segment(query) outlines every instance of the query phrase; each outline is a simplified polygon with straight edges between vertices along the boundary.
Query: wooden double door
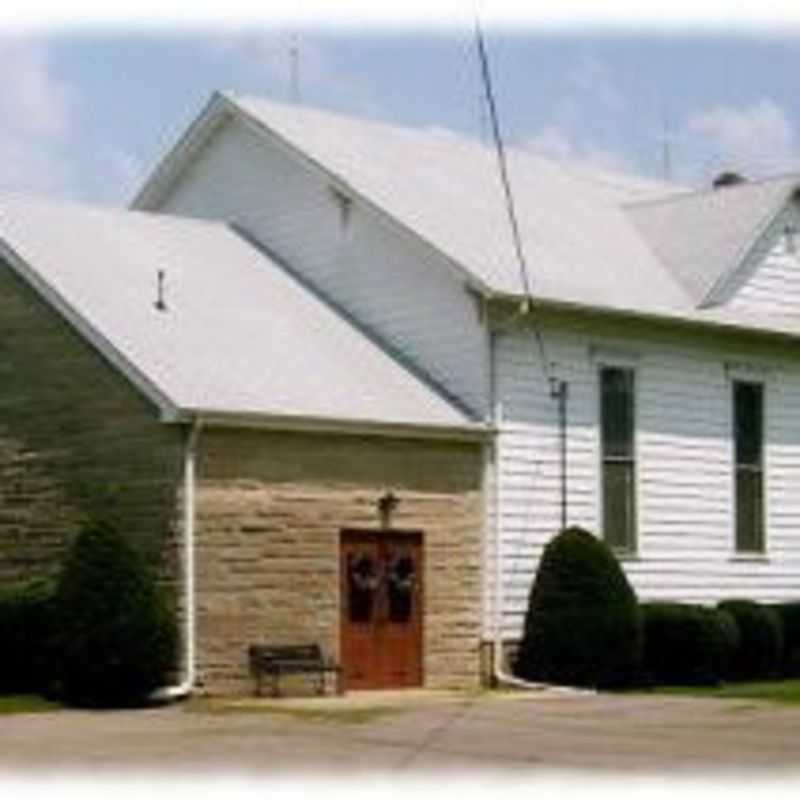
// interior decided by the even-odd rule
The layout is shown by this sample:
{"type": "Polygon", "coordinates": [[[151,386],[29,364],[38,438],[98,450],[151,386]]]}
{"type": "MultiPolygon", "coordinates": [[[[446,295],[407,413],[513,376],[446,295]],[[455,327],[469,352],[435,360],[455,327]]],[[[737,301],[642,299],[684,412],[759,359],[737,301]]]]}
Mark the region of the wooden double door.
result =
{"type": "Polygon", "coordinates": [[[341,540],[341,657],[345,687],[349,689],[374,689],[422,686],[423,559],[422,534],[417,532],[357,531],[343,531],[341,540]]]}

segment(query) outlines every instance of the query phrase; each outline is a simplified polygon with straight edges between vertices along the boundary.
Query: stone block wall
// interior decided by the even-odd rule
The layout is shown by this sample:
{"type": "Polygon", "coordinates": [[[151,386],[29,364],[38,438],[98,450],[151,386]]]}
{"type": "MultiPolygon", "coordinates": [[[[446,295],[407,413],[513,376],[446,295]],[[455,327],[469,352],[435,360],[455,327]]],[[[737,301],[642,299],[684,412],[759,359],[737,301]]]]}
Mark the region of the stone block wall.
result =
{"type": "Polygon", "coordinates": [[[391,438],[213,429],[201,432],[199,447],[197,554],[198,637],[198,678],[209,693],[251,692],[252,684],[247,672],[246,649],[250,642],[288,643],[317,642],[339,659],[339,540],[343,528],[377,529],[380,524],[376,501],[388,489],[400,499],[390,526],[398,530],[421,530],[424,535],[424,685],[431,687],[475,687],[479,682],[482,504],[480,447],[475,444],[397,440],[391,438]]]}
{"type": "Polygon", "coordinates": [[[156,409],[55,311],[51,308],[21,279],[0,260],[0,581],[4,582],[55,573],[65,546],[87,518],[112,511],[119,519],[126,533],[148,558],[170,574],[173,542],[177,504],[176,493],[182,471],[183,431],[158,422],[156,409]]]}

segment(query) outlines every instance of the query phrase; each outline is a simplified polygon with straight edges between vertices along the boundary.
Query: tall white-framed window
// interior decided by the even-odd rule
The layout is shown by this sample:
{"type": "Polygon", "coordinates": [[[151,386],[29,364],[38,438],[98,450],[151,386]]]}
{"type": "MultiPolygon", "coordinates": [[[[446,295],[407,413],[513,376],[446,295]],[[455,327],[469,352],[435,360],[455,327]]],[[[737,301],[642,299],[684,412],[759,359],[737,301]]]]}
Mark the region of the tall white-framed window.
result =
{"type": "Polygon", "coordinates": [[[635,371],[630,367],[624,366],[604,365],[599,367],[601,479],[602,503],[602,531],[604,541],[614,550],[623,553],[636,553],[637,539],[635,419],[635,371]]]}
{"type": "Polygon", "coordinates": [[[763,554],[765,550],[765,492],[764,469],[764,383],[746,380],[732,380],[732,414],[733,426],[735,550],[737,554],[763,554]]]}

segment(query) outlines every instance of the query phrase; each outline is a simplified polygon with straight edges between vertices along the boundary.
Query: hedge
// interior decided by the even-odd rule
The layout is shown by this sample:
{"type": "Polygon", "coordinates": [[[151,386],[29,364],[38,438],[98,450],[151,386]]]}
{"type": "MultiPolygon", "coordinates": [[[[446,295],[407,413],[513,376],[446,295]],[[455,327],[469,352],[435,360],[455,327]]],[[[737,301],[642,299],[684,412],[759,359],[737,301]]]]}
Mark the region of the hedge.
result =
{"type": "Polygon", "coordinates": [[[735,619],[740,635],[739,641],[724,678],[741,681],[776,678],[781,673],[783,645],[783,633],[780,615],[773,609],[750,600],[727,600],[719,603],[718,608],[727,612],[735,619]]]}
{"type": "Polygon", "coordinates": [[[772,607],[781,620],[783,633],[783,653],[781,667],[782,674],[786,677],[800,677],[800,602],[787,602],[772,607]]]}
{"type": "Polygon", "coordinates": [[[644,683],[667,685],[718,685],[726,671],[738,643],[738,630],[734,619],[729,613],[696,605],[673,602],[643,603],[644,646],[642,667],[644,683]]]}
{"type": "Polygon", "coordinates": [[[0,641],[2,645],[2,656],[0,660],[0,693],[47,693],[56,669],[51,645],[54,627],[54,583],[45,579],[36,580],[11,584],[0,589],[0,641]]]}

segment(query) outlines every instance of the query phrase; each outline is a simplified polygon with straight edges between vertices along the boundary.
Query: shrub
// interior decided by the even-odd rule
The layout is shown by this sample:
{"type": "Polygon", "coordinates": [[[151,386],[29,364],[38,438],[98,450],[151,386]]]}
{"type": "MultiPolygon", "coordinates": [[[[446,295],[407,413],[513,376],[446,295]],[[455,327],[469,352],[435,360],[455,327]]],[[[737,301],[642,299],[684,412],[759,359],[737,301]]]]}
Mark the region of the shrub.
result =
{"type": "Polygon", "coordinates": [[[773,607],[781,620],[784,642],[781,673],[787,677],[800,677],[800,602],[788,602],[773,607]]]}
{"type": "Polygon", "coordinates": [[[153,577],[139,554],[114,527],[108,524],[95,524],[83,529],[68,554],[58,587],[60,673],[62,694],[65,700],[78,705],[95,706],[128,706],[140,703],[148,693],[163,683],[173,664],[177,640],[175,622],[153,577]]]}
{"type": "Polygon", "coordinates": [[[607,545],[583,529],[572,527],[558,534],[545,548],[530,595],[523,638],[515,665],[516,674],[525,679],[574,686],[607,687],[628,685],[637,678],[641,655],[642,639],[641,617],[635,595],[618,563],[607,545]]]}
{"type": "Polygon", "coordinates": [[[780,619],[775,610],[749,600],[728,600],[719,604],[718,608],[728,612],[735,619],[740,635],[740,639],[725,677],[735,680],[749,680],[775,677],[779,673],[782,653],[782,631],[780,619]]]}
{"type": "Polygon", "coordinates": [[[726,612],[695,605],[672,602],[642,604],[644,632],[643,672],[649,683],[680,685],[715,685],[719,683],[728,666],[738,641],[738,632],[734,618],[726,612]]]}
{"type": "Polygon", "coordinates": [[[715,671],[718,677],[722,679],[731,674],[735,658],[741,642],[741,637],[736,619],[729,611],[721,608],[705,608],[704,610],[710,617],[714,624],[715,632],[715,671]]]}
{"type": "Polygon", "coordinates": [[[44,693],[48,688],[52,674],[51,640],[53,631],[54,587],[53,583],[43,578],[6,586],[0,592],[0,641],[2,645],[2,657],[0,661],[0,694],[17,693],[44,693]]]}

